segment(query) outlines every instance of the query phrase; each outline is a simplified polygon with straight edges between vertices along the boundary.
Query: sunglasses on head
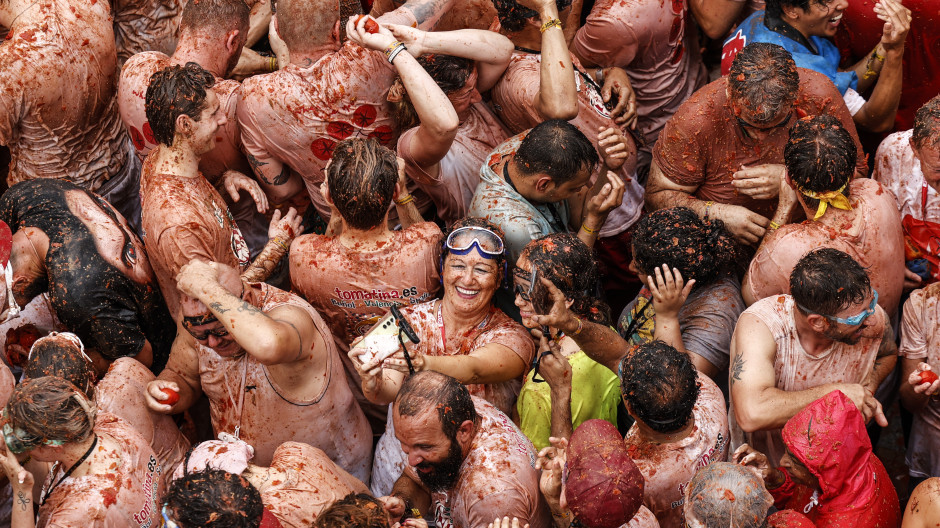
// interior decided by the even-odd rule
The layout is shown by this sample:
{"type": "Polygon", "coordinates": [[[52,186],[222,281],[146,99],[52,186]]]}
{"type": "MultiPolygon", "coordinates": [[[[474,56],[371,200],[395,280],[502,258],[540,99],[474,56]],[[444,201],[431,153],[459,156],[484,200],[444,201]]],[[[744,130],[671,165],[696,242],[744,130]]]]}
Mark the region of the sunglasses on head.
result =
{"type": "Polygon", "coordinates": [[[449,252],[460,256],[468,254],[475,247],[478,252],[484,257],[491,258],[502,256],[506,250],[502,239],[497,234],[490,230],[482,227],[472,226],[465,226],[457,229],[451,232],[446,239],[445,246],[449,252]],[[464,240],[466,241],[458,241],[458,239],[464,240]]]}
{"type": "Polygon", "coordinates": [[[856,326],[862,323],[875,312],[878,299],[878,294],[877,290],[873,290],[873,297],[871,302],[867,309],[856,315],[846,318],[841,318],[829,315],[818,313],[808,309],[803,306],[798,304],[799,308],[808,313],[819,315],[829,320],[834,322],[851,326],[856,326]]]}
{"type": "Polygon", "coordinates": [[[2,428],[3,438],[7,448],[12,454],[20,454],[38,447],[42,445],[59,446],[64,445],[64,442],[60,440],[47,440],[27,432],[20,428],[13,425],[5,408],[2,414],[3,423],[2,428]]]}
{"type": "Polygon", "coordinates": [[[205,330],[199,333],[194,332],[193,328],[196,326],[201,326],[218,320],[213,318],[214,319],[195,324],[192,322],[184,319],[183,324],[184,328],[188,331],[193,338],[199,341],[207,340],[210,335],[219,338],[223,338],[229,336],[229,331],[223,326],[217,327],[219,328],[205,330]]]}

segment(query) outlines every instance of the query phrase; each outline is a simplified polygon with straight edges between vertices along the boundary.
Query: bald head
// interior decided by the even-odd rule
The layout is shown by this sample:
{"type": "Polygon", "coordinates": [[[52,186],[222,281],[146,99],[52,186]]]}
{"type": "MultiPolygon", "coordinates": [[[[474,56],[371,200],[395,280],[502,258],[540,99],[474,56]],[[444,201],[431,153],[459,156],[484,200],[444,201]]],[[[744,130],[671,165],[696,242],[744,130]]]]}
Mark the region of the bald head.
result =
{"type": "Polygon", "coordinates": [[[467,388],[454,378],[434,371],[421,371],[406,379],[395,400],[395,412],[402,416],[417,416],[430,409],[436,409],[446,436],[452,440],[456,437],[457,430],[464,421],[476,422],[477,416],[476,410],[467,388]]]}

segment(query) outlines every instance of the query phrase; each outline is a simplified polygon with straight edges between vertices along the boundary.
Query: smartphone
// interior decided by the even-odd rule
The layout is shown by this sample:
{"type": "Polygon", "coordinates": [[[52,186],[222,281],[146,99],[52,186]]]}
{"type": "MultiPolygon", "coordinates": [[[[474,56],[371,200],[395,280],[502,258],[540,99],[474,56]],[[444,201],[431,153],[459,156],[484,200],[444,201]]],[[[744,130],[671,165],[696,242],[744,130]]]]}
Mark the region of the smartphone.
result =
{"type": "MultiPolygon", "coordinates": [[[[397,352],[400,348],[399,337],[399,324],[393,313],[389,312],[383,317],[368,331],[360,342],[354,346],[352,350],[364,350],[363,354],[358,357],[363,364],[386,359],[397,352]]],[[[406,333],[402,333],[402,340],[407,343],[413,342],[406,333]]]]}

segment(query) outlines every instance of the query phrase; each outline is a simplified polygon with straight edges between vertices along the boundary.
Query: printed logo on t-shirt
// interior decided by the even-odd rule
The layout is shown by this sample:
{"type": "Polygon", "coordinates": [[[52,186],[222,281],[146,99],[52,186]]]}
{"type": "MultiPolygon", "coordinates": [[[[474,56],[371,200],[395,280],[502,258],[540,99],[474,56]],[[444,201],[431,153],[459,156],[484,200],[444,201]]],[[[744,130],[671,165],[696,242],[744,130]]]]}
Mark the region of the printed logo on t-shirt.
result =
{"type": "Polygon", "coordinates": [[[147,467],[148,471],[144,486],[146,501],[144,507],[133,516],[135,521],[142,528],[150,528],[152,525],[152,516],[157,510],[156,498],[159,479],[162,469],[152,454],[149,459],[147,467]]]}
{"type": "MultiPolygon", "coordinates": [[[[727,440],[719,431],[717,436],[716,443],[705,453],[700,457],[696,464],[697,468],[701,468],[707,466],[714,460],[716,456],[720,456],[724,451],[727,440]]],[[[683,483],[678,486],[678,491],[682,499],[674,501],[670,504],[671,509],[674,509],[683,506],[685,493],[684,491],[688,483],[683,483]]]]}
{"type": "Polygon", "coordinates": [[[577,91],[582,92],[582,86],[584,86],[587,94],[590,105],[598,115],[607,119],[611,119],[611,115],[604,104],[604,102],[601,94],[593,85],[582,81],[580,73],[576,69],[574,74],[575,78],[577,91]]]}
{"type": "Polygon", "coordinates": [[[330,300],[332,305],[348,309],[356,309],[362,307],[388,308],[392,306],[400,306],[406,303],[411,304],[420,304],[429,298],[429,292],[420,293],[416,286],[399,290],[386,290],[374,289],[370,290],[354,289],[345,290],[338,288],[334,288],[334,296],[330,300]]]}
{"type": "Polygon", "coordinates": [[[721,59],[721,71],[722,75],[728,75],[731,66],[735,57],[747,44],[747,39],[743,32],[743,29],[739,28],[723,45],[721,59]]]}

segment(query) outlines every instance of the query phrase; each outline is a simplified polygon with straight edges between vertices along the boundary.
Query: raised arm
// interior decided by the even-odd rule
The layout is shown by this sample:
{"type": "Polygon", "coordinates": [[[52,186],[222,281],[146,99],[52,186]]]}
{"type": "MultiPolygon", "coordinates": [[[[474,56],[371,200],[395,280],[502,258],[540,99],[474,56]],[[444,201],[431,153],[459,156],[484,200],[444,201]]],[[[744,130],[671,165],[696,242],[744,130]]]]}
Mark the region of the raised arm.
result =
{"type": "Polygon", "coordinates": [[[156,379],[148,384],[145,396],[148,407],[153,411],[165,414],[174,414],[182,412],[190,408],[202,395],[201,385],[199,375],[198,358],[195,341],[182,326],[178,324],[176,338],[173,343],[166,366],[156,379]],[[170,396],[164,389],[176,392],[179,396],[179,400],[170,406],[166,402],[170,396]]]}
{"type": "Polygon", "coordinates": [[[690,0],[689,7],[695,20],[706,35],[711,39],[716,40],[723,39],[728,33],[738,20],[745,2],[738,0],[690,0]]]}
{"type": "Polygon", "coordinates": [[[877,78],[872,92],[867,101],[853,117],[857,127],[877,133],[889,132],[894,126],[896,113],[901,96],[904,44],[909,31],[911,16],[909,10],[894,0],[884,0],[875,5],[875,12],[882,20],[886,20],[881,41],[872,54],[862,61],[865,65],[865,72],[859,75],[859,89],[877,78]],[[883,55],[878,55],[880,49],[883,55]]]}
{"type": "Polygon", "coordinates": [[[267,313],[228,291],[219,281],[218,264],[199,261],[193,261],[183,268],[177,276],[178,289],[185,294],[203,303],[220,322],[243,350],[265,365],[292,363],[311,358],[314,350],[314,341],[322,339],[308,313],[296,306],[281,306],[267,313]]]}
{"type": "Polygon", "coordinates": [[[279,210],[274,212],[269,228],[269,240],[264,247],[261,252],[242,274],[242,278],[249,282],[260,282],[266,280],[273,272],[278,263],[288,251],[292,240],[302,231],[301,218],[294,209],[290,208],[287,214],[282,217],[279,210]]]}
{"type": "MultiPolygon", "coordinates": [[[[533,105],[544,120],[555,119],[571,120],[577,116],[579,111],[576,86],[573,67],[564,32],[561,27],[556,25],[545,29],[541,34],[540,88],[533,105]]],[[[543,27],[560,18],[555,0],[525,0],[519,3],[534,10],[539,14],[539,22],[543,27]]]]}

